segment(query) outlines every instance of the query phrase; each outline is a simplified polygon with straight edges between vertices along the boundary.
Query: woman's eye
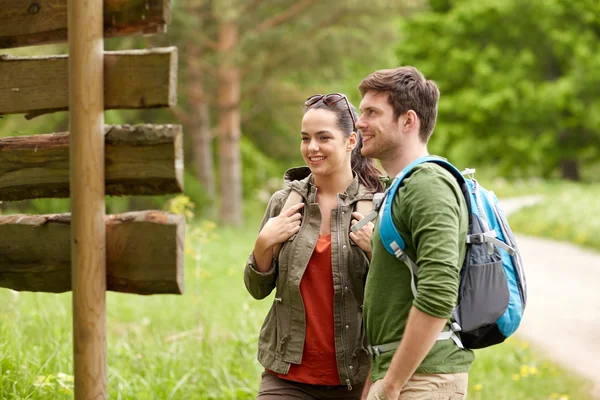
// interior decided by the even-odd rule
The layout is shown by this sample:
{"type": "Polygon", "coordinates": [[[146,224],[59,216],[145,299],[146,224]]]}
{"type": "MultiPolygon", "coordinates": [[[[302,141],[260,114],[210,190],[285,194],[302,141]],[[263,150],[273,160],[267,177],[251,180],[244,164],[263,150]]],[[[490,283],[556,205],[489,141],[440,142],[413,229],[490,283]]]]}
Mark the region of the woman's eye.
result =
{"type": "Polygon", "coordinates": [[[319,139],[324,140],[328,140],[329,138],[330,137],[323,136],[319,139]]]}
{"type": "Polygon", "coordinates": [[[308,142],[309,140],[309,138],[303,137],[301,138],[302,142],[308,142]]]}

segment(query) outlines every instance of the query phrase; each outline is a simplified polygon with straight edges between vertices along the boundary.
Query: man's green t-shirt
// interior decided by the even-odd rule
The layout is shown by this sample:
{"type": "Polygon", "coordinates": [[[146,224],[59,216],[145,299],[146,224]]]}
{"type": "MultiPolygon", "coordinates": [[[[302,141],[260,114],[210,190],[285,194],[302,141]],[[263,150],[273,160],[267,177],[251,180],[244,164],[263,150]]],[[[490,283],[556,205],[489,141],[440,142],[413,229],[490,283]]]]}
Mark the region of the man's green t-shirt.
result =
{"type": "MultiPolygon", "coordinates": [[[[460,274],[465,254],[465,240],[468,229],[468,209],[456,179],[442,167],[431,163],[418,165],[412,174],[404,180],[393,201],[392,208],[392,218],[406,245],[405,252],[418,265],[417,298],[413,297],[411,290],[411,277],[408,266],[385,250],[376,227],[372,237],[373,254],[365,289],[364,316],[367,337],[370,345],[379,345],[402,340],[409,313],[412,306],[425,313],[435,317],[449,319],[457,301],[460,274]]],[[[438,340],[415,373],[453,373],[468,372],[474,359],[473,351],[460,349],[452,340],[438,340]]],[[[374,358],[371,370],[371,380],[375,381],[382,378],[389,367],[394,351],[390,351],[374,358]]]]}

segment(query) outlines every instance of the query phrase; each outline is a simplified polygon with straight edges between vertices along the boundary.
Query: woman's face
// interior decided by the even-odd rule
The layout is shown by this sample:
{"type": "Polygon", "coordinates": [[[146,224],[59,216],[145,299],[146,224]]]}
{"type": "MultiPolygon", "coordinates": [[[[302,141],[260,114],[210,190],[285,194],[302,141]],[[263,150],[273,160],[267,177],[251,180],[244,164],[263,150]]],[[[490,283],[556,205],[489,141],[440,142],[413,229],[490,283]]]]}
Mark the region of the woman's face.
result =
{"type": "Polygon", "coordinates": [[[351,169],[350,159],[352,151],[356,145],[357,138],[355,133],[351,133],[350,137],[346,137],[338,127],[336,114],[331,111],[323,109],[309,109],[304,115],[302,122],[301,137],[302,137],[301,148],[301,153],[304,160],[311,170],[312,174],[326,176],[334,174],[345,168],[351,169]]]}

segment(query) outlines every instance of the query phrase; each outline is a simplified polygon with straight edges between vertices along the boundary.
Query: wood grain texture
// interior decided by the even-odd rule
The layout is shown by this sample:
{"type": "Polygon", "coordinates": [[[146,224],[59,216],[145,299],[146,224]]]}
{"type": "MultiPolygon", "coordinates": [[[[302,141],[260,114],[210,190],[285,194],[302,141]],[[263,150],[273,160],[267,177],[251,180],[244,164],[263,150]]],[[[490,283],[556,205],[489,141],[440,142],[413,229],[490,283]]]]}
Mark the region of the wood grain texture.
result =
{"type": "MultiPolygon", "coordinates": [[[[111,291],[146,295],[155,294],[182,294],[184,290],[184,240],[185,222],[183,216],[157,211],[144,211],[105,216],[106,242],[106,273],[107,289],[111,291]]],[[[70,214],[56,214],[54,215],[20,215],[0,216],[0,273],[0,287],[21,291],[61,293],[71,291],[70,214]]]]}
{"type": "MultiPolygon", "coordinates": [[[[67,41],[68,33],[67,0],[37,0],[33,1],[15,0],[0,0],[0,49],[61,42],[67,41]]],[[[162,32],[170,22],[171,14],[171,7],[170,0],[104,0],[103,10],[104,16],[103,21],[104,37],[111,37],[129,35],[138,33],[149,34],[162,32]]]]}
{"type": "MultiPolygon", "coordinates": [[[[183,192],[183,151],[181,125],[120,125],[104,127],[105,141],[105,192],[109,195],[157,195],[183,192]]],[[[70,196],[69,183],[69,133],[55,133],[53,134],[0,138],[0,201],[13,201],[38,198],[65,198],[70,196]]]]}
{"type": "MultiPolygon", "coordinates": [[[[104,84],[103,88],[105,109],[131,109],[168,107],[176,105],[177,71],[177,49],[172,47],[147,50],[134,50],[111,52],[104,52],[104,62],[99,64],[104,66],[104,84]]],[[[24,57],[0,56],[0,114],[17,114],[24,113],[39,114],[69,109],[68,96],[69,81],[68,76],[68,56],[24,57]]]]}
{"type": "Polygon", "coordinates": [[[103,48],[103,0],[68,0],[69,53],[68,62],[68,97],[70,141],[70,154],[71,230],[70,235],[73,324],[74,394],[76,399],[102,400],[107,399],[106,297],[106,231],[105,224],[104,107],[105,101],[104,84],[105,70],[103,48]]]}

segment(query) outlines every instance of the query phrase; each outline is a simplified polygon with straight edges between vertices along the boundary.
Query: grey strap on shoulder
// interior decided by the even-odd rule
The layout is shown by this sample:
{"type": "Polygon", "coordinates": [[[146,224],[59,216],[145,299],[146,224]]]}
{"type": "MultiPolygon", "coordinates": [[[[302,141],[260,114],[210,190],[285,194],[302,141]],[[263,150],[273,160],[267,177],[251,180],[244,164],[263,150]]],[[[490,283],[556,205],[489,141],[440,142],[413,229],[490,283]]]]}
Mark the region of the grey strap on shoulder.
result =
{"type": "Polygon", "coordinates": [[[351,230],[355,233],[368,223],[375,219],[377,217],[377,213],[374,209],[373,200],[361,200],[357,202],[355,211],[363,215],[365,217],[359,221],[354,225],[352,226],[351,230]]]}
{"type": "MultiPolygon", "coordinates": [[[[301,194],[292,189],[289,195],[280,212],[280,214],[287,210],[291,207],[302,202],[303,198],[301,194]]],[[[283,243],[277,243],[273,248],[273,259],[278,259],[279,253],[282,247],[283,243]]]]}

